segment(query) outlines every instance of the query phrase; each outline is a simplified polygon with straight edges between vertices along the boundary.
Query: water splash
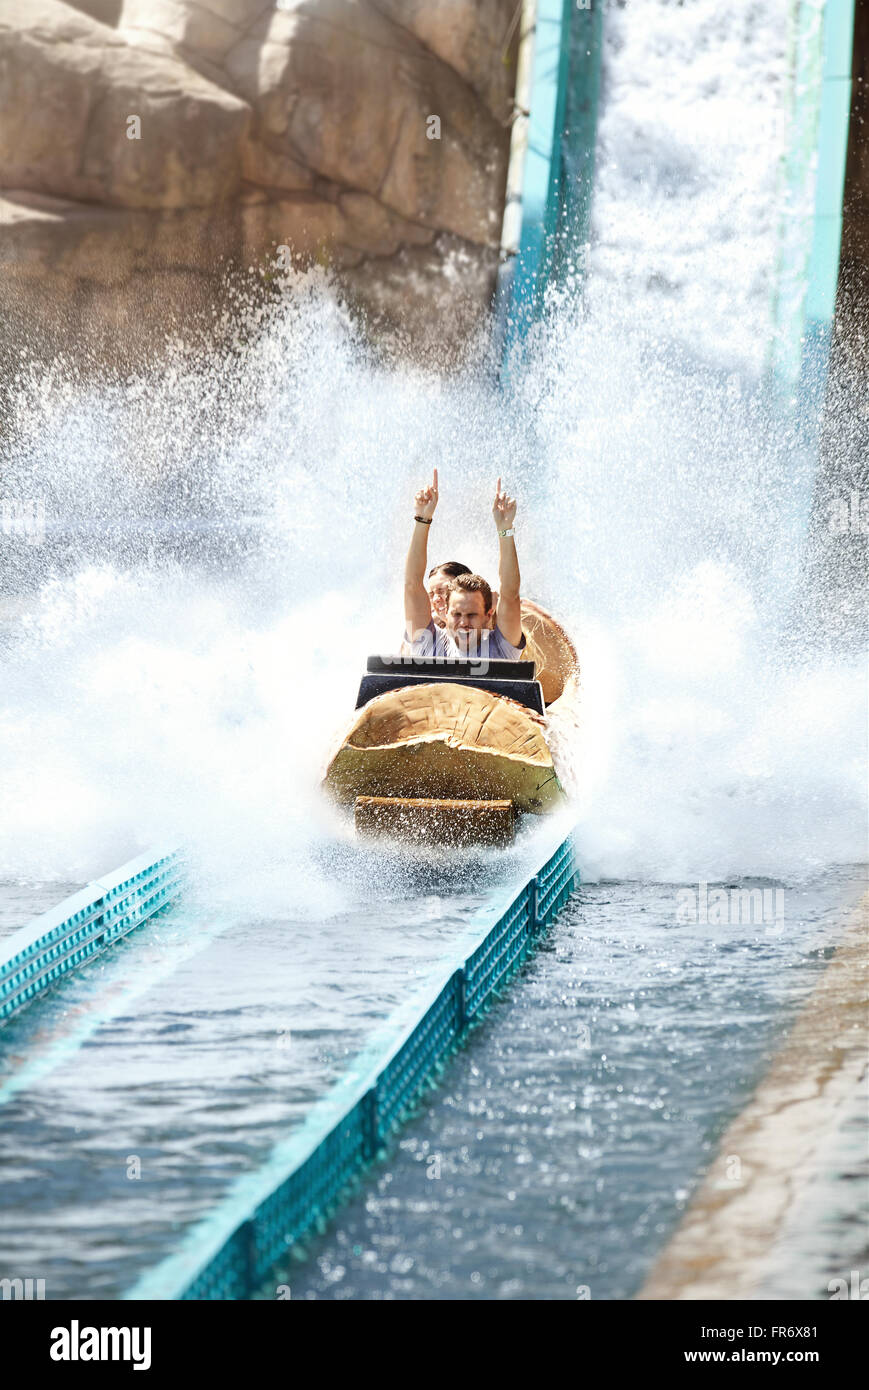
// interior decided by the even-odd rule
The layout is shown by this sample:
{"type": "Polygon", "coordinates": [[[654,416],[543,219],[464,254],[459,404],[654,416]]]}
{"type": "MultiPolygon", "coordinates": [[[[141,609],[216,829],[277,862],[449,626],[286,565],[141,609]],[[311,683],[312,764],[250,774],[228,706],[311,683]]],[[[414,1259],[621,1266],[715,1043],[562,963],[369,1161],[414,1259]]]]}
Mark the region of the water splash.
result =
{"type": "Polygon", "coordinates": [[[231,338],[171,346],[161,364],[130,379],[86,382],[70,369],[22,368],[13,405],[7,484],[45,498],[47,531],[43,546],[12,545],[2,595],[20,602],[3,623],[1,874],[86,878],[168,834],[191,844],[210,880],[272,896],[293,883],[293,902],[330,913],[341,898],[316,856],[341,833],[317,790],[320,769],[349,715],[366,653],[398,643],[409,498],[435,463],[443,490],[431,548],[492,574],[497,563],[489,512],[494,479],[500,473],[518,496],[524,591],[553,609],[577,636],[583,667],[583,735],[564,773],[576,796],[586,872],[655,878],[763,873],[780,876],[861,856],[861,681],[856,657],[819,657],[789,638],[814,465],[754,384],[636,326],[615,294],[603,310],[556,306],[536,337],[523,373],[503,395],[484,371],[450,378],[377,363],[320,272],[290,277],[283,298],[237,308],[231,338]]]}

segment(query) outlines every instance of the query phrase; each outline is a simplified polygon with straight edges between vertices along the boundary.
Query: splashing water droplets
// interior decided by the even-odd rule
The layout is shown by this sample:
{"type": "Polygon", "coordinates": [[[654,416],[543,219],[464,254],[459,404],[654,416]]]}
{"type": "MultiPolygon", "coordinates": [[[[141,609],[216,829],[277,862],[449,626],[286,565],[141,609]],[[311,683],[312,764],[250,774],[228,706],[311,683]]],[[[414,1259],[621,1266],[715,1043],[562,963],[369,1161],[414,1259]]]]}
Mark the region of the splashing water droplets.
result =
{"type": "Polygon", "coordinates": [[[164,361],[130,379],[86,380],[67,364],[24,364],[15,396],[8,481],[46,498],[47,537],[7,570],[3,598],[27,598],[24,615],[4,622],[3,747],[2,873],[85,877],[157,840],[183,838],[226,883],[240,874],[255,895],[258,868],[279,867],[308,887],[323,876],[315,852],[338,833],[317,789],[320,769],[351,711],[365,655],[397,647],[401,631],[401,574],[413,492],[436,463],[442,480],[430,558],[459,558],[494,579],[498,557],[490,519],[491,491],[499,473],[519,499],[517,530],[525,593],[555,610],[577,637],[583,667],[583,734],[564,774],[577,791],[585,868],[613,875],[787,873],[804,862],[860,858],[853,840],[859,677],[845,660],[809,671],[790,662],[784,642],[812,471],[757,391],[634,330],[613,302],[598,316],[563,311],[539,328],[523,373],[500,392],[484,371],[446,378],[377,363],[322,274],[311,271],[257,321],[237,305],[234,339],[172,344],[164,361]],[[838,717],[818,717],[819,692],[838,717]]]}

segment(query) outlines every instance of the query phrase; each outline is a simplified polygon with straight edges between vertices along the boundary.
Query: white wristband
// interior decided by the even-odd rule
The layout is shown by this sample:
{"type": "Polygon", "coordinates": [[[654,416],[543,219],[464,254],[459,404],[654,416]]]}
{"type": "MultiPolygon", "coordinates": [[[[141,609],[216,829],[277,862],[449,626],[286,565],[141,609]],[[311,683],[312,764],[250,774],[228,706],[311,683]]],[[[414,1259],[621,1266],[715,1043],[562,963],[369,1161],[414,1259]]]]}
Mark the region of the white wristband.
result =
{"type": "Polygon", "coordinates": [[[510,527],[510,528],[498,531],[499,537],[506,538],[513,537],[515,533],[515,527],[510,527]]]}

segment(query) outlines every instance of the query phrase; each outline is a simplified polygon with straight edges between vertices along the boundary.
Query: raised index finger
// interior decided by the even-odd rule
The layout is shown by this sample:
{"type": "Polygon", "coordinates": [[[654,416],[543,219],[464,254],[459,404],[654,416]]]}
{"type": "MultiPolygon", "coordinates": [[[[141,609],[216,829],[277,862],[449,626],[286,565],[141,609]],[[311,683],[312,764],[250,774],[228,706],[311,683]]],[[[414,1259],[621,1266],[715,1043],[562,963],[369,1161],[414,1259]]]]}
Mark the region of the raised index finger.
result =
{"type": "Polygon", "coordinates": [[[433,470],[433,488],[436,493],[438,489],[438,472],[436,466],[433,470]]]}
{"type": "Polygon", "coordinates": [[[499,497],[501,495],[501,491],[502,481],[500,475],[497,480],[496,487],[496,497],[499,497]]]}

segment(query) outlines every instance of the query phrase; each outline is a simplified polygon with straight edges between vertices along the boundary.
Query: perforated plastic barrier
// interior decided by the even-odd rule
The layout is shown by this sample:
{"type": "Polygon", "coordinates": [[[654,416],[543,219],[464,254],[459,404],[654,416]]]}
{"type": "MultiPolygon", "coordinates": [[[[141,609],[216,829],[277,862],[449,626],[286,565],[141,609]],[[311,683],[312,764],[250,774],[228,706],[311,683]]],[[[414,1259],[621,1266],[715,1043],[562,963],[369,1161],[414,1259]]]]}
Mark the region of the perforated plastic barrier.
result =
{"type": "Polygon", "coordinates": [[[112,945],[172,902],[180,893],[183,882],[183,858],[177,850],[171,850],[159,857],[145,853],[101,880],[93,882],[0,943],[0,1024],[61,978],[112,945]]]}
{"type": "Polygon", "coordinates": [[[189,1233],[181,1250],[145,1276],[125,1296],[131,1299],[237,1300],[252,1297],[294,1245],[318,1226],[337,1204],[352,1181],[373,1158],[491,1000],[532,949],[542,930],[551,923],[579,881],[571,839],[565,840],[498,917],[458,967],[452,966],[431,995],[408,1004],[409,1018],[372,1070],[355,1071],[329,1095],[298,1133],[278,1150],[262,1172],[246,1177],[220,1211],[189,1233]]]}

